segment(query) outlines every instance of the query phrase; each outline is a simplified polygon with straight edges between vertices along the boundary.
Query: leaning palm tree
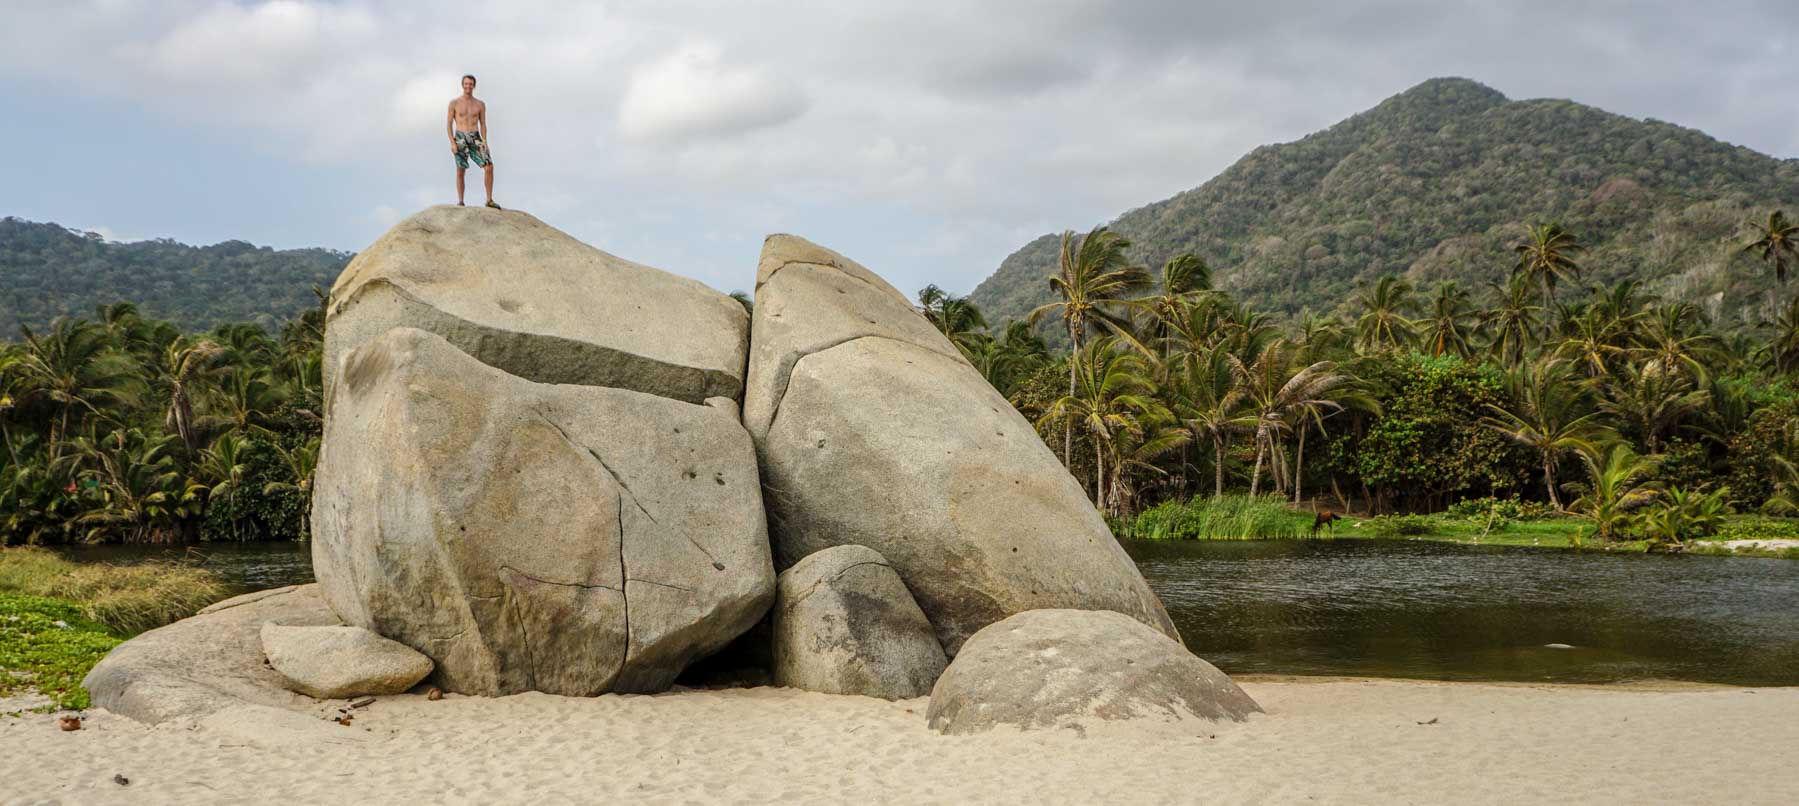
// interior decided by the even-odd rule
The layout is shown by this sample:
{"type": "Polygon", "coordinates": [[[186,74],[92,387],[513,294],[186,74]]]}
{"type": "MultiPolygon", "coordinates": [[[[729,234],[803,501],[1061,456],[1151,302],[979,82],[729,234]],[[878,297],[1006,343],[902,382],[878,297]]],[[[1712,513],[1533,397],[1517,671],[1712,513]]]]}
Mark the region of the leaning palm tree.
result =
{"type": "Polygon", "coordinates": [[[1740,248],[1741,253],[1758,253],[1762,260],[1772,265],[1778,283],[1784,284],[1789,262],[1799,258],[1799,226],[1787,220],[1782,210],[1776,210],[1770,213],[1765,224],[1758,222],[1748,222],[1751,239],[1740,248]]]}
{"type": "Polygon", "coordinates": [[[1276,476],[1284,475],[1284,454],[1279,447],[1279,434],[1289,430],[1296,413],[1311,407],[1340,408],[1332,389],[1348,380],[1347,376],[1336,372],[1334,362],[1320,361],[1299,368],[1292,360],[1292,350],[1285,340],[1277,340],[1261,351],[1252,362],[1246,363],[1234,355],[1227,356],[1239,394],[1243,397],[1245,412],[1237,421],[1245,428],[1253,430],[1257,456],[1251,479],[1251,496],[1259,494],[1260,473],[1266,457],[1271,458],[1276,476]]]}
{"type": "Polygon", "coordinates": [[[1415,325],[1405,314],[1417,310],[1411,284],[1402,278],[1390,275],[1381,278],[1373,289],[1364,291],[1357,299],[1363,312],[1356,322],[1356,346],[1369,352],[1401,348],[1416,343],[1415,325]]]}
{"type": "Polygon", "coordinates": [[[1427,352],[1434,356],[1453,355],[1465,358],[1472,353],[1475,314],[1468,292],[1452,280],[1441,284],[1431,302],[1428,314],[1421,322],[1424,328],[1424,345],[1427,352]]]}
{"type": "Polygon", "coordinates": [[[1069,358],[1075,367],[1076,392],[1055,401],[1042,418],[1045,423],[1060,421],[1067,426],[1078,425],[1092,440],[1095,458],[1095,507],[1107,513],[1107,458],[1117,452],[1114,436],[1119,431],[1138,428],[1137,416],[1158,407],[1142,355],[1120,349],[1116,338],[1106,337],[1091,342],[1069,358]]]}
{"type": "Polygon", "coordinates": [[[1526,239],[1512,247],[1518,258],[1514,271],[1525,275],[1532,284],[1541,285],[1544,291],[1545,308],[1552,306],[1557,279],[1578,277],[1580,268],[1572,255],[1584,249],[1576,237],[1555,223],[1528,226],[1526,239]]]}
{"type": "Polygon", "coordinates": [[[1546,492],[1553,507],[1558,511],[1563,510],[1555,479],[1555,469],[1560,456],[1570,450],[1591,447],[1591,441],[1600,431],[1597,420],[1600,412],[1590,409],[1588,385],[1574,376],[1566,362],[1551,358],[1540,358],[1537,362],[1522,364],[1510,371],[1507,378],[1512,408],[1490,405],[1493,415],[1481,419],[1480,424],[1534,450],[1539,454],[1546,492]]]}
{"type": "MultiPolygon", "coordinates": [[[[1045,314],[1057,313],[1064,319],[1073,354],[1080,352],[1088,327],[1096,322],[1116,328],[1122,322],[1108,307],[1148,280],[1144,268],[1132,264],[1126,254],[1130,241],[1102,225],[1079,237],[1069,230],[1061,236],[1057,272],[1047,279],[1060,299],[1032,310],[1026,320],[1034,326],[1045,314]]],[[[1063,461],[1070,461],[1073,434],[1072,419],[1065,428],[1063,461]]],[[[1069,397],[1076,394],[1076,362],[1070,361],[1069,397]]]]}

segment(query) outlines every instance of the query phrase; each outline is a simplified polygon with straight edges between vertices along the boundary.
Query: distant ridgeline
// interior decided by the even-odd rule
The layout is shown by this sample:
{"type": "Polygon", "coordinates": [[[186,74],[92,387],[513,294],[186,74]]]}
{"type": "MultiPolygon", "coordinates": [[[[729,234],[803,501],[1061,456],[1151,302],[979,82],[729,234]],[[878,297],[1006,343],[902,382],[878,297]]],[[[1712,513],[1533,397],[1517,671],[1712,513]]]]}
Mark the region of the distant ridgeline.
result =
{"type": "Polygon", "coordinates": [[[18,340],[21,323],[38,330],[59,315],[93,316],[95,307],[121,301],[135,302],[144,316],[167,320],[188,332],[202,331],[223,323],[249,321],[269,330],[318,301],[311,290],[315,285],[328,289],[352,255],[343,251],[315,248],[278,251],[235,240],[198,248],[165,239],[132,243],[109,243],[96,234],[71,230],[57,224],[31,222],[9,217],[0,220],[0,340],[18,340]]]}
{"type": "MultiPolygon", "coordinates": [[[[1772,271],[1752,257],[1734,254],[1746,221],[1765,218],[1775,207],[1799,208],[1799,161],[1778,159],[1664,122],[1628,118],[1565,100],[1510,101],[1499,92],[1468,79],[1443,78],[1425,82],[1373,108],[1296,142],[1260,147],[1202,186],[1123,214],[1112,227],[1134,242],[1133,255],[1153,271],[1172,255],[1193,251],[1213,267],[1216,286],[1261,309],[1289,317],[1308,307],[1319,315],[1348,310],[1358,284],[1400,273],[1425,290],[1451,278],[1475,292],[1477,301],[1495,298],[1484,284],[1505,279],[1513,262],[1511,248],[1529,223],[1559,221],[1590,248],[1577,256],[1587,284],[1609,284],[1631,276],[1653,293],[1701,302],[1708,314],[1726,321],[1756,321],[1773,313],[1772,271]]],[[[993,324],[1019,317],[1052,298],[1046,275],[1056,269],[1058,235],[1044,235],[1015,252],[969,296],[993,324]]]]}

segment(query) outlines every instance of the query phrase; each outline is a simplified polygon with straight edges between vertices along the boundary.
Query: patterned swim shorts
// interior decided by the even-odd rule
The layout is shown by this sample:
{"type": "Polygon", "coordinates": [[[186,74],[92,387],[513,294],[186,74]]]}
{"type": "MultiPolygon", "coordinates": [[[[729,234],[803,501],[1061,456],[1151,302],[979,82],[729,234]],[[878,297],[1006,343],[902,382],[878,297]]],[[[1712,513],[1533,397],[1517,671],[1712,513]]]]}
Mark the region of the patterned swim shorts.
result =
{"type": "Polygon", "coordinates": [[[484,167],[492,164],[491,155],[479,132],[455,130],[453,134],[456,147],[454,154],[456,166],[459,170],[466,170],[471,160],[475,165],[484,167]]]}

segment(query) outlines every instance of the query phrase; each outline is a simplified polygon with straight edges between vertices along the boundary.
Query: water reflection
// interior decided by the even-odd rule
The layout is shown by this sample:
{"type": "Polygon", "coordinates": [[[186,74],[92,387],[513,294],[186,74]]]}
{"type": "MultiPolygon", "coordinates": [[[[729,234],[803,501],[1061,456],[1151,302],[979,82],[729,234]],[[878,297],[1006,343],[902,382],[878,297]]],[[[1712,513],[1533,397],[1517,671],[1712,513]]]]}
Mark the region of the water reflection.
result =
{"type": "Polygon", "coordinates": [[[100,562],[116,564],[131,564],[152,560],[174,560],[191,562],[217,572],[232,589],[233,594],[314,581],[309,544],[289,542],[251,542],[246,543],[207,543],[182,546],[105,545],[57,547],[57,552],[75,562],[100,562]]]}
{"type": "Polygon", "coordinates": [[[1582,682],[1670,679],[1761,685],[1799,685],[1799,562],[1766,559],[1625,555],[1417,542],[1345,540],[1341,541],[1131,542],[1126,546],[1168,608],[1191,649],[1231,673],[1363,675],[1412,678],[1582,682]],[[1571,651],[1548,648],[1547,644],[1573,644],[1571,651]]]}

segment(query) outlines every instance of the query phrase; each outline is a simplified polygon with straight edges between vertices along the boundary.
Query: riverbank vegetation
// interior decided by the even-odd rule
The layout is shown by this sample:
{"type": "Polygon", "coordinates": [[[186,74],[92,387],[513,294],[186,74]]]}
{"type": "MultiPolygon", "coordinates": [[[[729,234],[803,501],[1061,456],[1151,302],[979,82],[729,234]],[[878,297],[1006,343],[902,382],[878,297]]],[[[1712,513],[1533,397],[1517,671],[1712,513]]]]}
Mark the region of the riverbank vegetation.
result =
{"type": "MultiPolygon", "coordinates": [[[[1719,329],[1698,304],[1665,299],[1629,279],[1609,286],[1585,283],[1580,235],[1545,222],[1490,259],[1499,305],[1478,309],[1455,280],[1422,289],[1396,274],[1359,289],[1350,318],[1328,319],[1306,313],[1284,325],[1211,284],[1209,267],[1193,255],[1177,255],[1153,272],[1128,260],[1130,242],[1105,227],[1062,237],[1050,285],[1057,297],[1025,319],[990,328],[973,304],[930,287],[920,294],[920,309],[1027,415],[1122,534],[1210,536],[1208,497],[1233,510],[1226,491],[1271,492],[1298,510],[1332,509],[1372,516],[1357,533],[1455,538],[1478,528],[1483,537],[1525,543],[1672,549],[1721,534],[1745,515],[1765,516],[1759,523],[1799,523],[1799,411],[1799,295],[1754,328],[1719,329]],[[1067,334],[1070,353],[1052,355],[1033,327],[1046,324],[1067,334]]],[[[1799,229],[1778,212],[1744,223],[1736,240],[1719,245],[1720,257],[1778,276],[1799,256],[1799,229]]],[[[1269,520],[1266,536],[1287,535],[1310,517],[1269,520]]]]}

